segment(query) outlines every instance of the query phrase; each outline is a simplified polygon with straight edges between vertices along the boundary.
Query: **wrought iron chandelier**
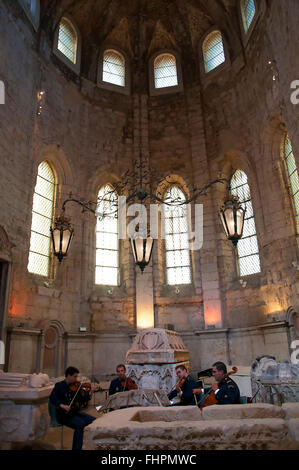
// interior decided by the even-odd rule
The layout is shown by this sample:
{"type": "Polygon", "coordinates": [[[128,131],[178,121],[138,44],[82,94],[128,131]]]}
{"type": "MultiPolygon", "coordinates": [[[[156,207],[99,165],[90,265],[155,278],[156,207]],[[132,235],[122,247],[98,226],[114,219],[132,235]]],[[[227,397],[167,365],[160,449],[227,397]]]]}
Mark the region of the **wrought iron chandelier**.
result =
{"type": "MultiPolygon", "coordinates": [[[[127,194],[125,198],[125,204],[136,201],[140,203],[144,203],[149,200],[152,202],[170,206],[179,206],[186,205],[197,200],[200,196],[205,195],[210,187],[217,183],[228,184],[228,179],[220,177],[206,184],[201,188],[194,187],[189,198],[183,200],[179,198],[163,198],[163,194],[167,188],[179,184],[168,177],[157,179],[154,171],[149,165],[145,165],[142,158],[142,153],[140,152],[139,157],[139,161],[133,161],[133,171],[126,171],[119,181],[113,185],[113,189],[102,197],[98,197],[97,201],[83,201],[72,197],[72,194],[63,202],[61,214],[55,219],[54,226],[50,228],[54,254],[60,262],[67,256],[74,234],[74,229],[71,223],[71,219],[65,215],[66,205],[71,202],[78,204],[82,207],[82,212],[88,211],[94,213],[101,221],[106,217],[117,217],[119,206],[117,201],[115,201],[115,192],[119,195],[123,195],[127,194]],[[109,206],[109,211],[98,212],[98,206],[105,207],[109,206]],[[159,187],[159,191],[155,194],[151,189],[153,186],[159,187]],[[100,204],[109,200],[109,204],[100,204]]],[[[225,202],[219,210],[219,214],[222,226],[228,239],[236,246],[238,241],[242,236],[244,223],[245,209],[241,205],[236,197],[230,196],[225,202]]],[[[150,261],[154,243],[153,239],[149,234],[145,234],[137,230],[130,240],[135,263],[143,271],[150,261]]]]}

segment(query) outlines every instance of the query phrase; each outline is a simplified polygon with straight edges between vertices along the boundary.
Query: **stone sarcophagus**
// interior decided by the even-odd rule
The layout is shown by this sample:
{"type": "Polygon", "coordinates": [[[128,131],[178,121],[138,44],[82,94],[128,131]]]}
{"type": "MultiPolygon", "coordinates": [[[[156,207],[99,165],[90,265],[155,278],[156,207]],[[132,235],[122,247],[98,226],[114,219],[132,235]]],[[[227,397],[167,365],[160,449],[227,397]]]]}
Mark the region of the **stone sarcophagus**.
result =
{"type": "Polygon", "coordinates": [[[185,365],[188,369],[189,365],[189,352],[186,348],[181,338],[177,332],[158,328],[143,329],[137,334],[131,347],[127,352],[126,359],[128,375],[136,381],[140,389],[160,389],[168,392],[172,389],[176,382],[176,374],[175,369],[177,365],[185,365]]]}
{"type": "Polygon", "coordinates": [[[49,377],[44,374],[30,374],[6,373],[0,372],[0,449],[10,449],[10,446],[15,443],[24,443],[32,441],[45,435],[49,426],[48,405],[48,398],[54,385],[49,383],[49,377]]]}

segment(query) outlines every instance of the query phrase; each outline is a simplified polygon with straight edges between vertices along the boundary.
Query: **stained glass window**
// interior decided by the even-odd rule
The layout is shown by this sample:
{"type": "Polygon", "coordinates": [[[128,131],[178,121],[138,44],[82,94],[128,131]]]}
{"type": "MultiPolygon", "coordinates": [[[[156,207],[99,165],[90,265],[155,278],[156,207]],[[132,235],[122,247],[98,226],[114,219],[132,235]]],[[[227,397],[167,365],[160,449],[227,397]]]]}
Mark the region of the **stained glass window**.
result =
{"type": "Polygon", "coordinates": [[[98,198],[100,198],[97,208],[97,213],[102,214],[106,214],[102,221],[97,217],[96,230],[96,258],[95,279],[95,283],[99,285],[107,285],[114,286],[118,285],[119,259],[118,221],[117,212],[115,214],[115,208],[117,204],[118,197],[111,185],[107,184],[101,188],[98,194],[98,198]]]}
{"type": "Polygon", "coordinates": [[[260,262],[258,243],[254,216],[251,195],[246,173],[238,169],[234,174],[231,180],[231,193],[239,198],[239,201],[246,210],[244,222],[243,234],[242,238],[238,242],[237,247],[240,276],[243,276],[257,273],[261,271],[260,262]]]}
{"type": "Polygon", "coordinates": [[[119,53],[113,50],[107,50],[104,52],[103,65],[103,81],[124,87],[125,85],[125,60],[123,56],[119,53]]]}
{"type": "Polygon", "coordinates": [[[247,33],[254,18],[256,12],[254,0],[241,0],[241,10],[243,23],[245,32],[247,33]]]}
{"type": "Polygon", "coordinates": [[[176,64],[176,58],[171,54],[161,54],[155,59],[154,64],[154,68],[155,88],[162,88],[176,86],[178,85],[177,69],[176,64]]]}
{"type": "MultiPolygon", "coordinates": [[[[174,205],[164,206],[165,234],[166,264],[167,284],[170,285],[191,284],[191,261],[189,247],[189,233],[188,228],[187,207],[184,205],[180,206],[174,205]]],[[[185,196],[179,187],[175,186],[169,189],[165,196],[168,201],[185,201],[185,196]]]]}
{"type": "Polygon", "coordinates": [[[77,60],[77,53],[78,41],[76,32],[70,21],[63,17],[59,25],[58,46],[58,50],[68,58],[72,63],[76,64],[77,60]]]}
{"type": "Polygon", "coordinates": [[[55,191],[55,177],[51,168],[47,162],[42,162],[39,166],[35,189],[33,199],[32,220],[30,246],[28,265],[28,271],[32,273],[44,276],[49,276],[50,262],[50,228],[52,223],[55,191]]]}
{"type": "Polygon", "coordinates": [[[293,199],[297,233],[299,233],[299,181],[295,158],[293,152],[291,143],[288,134],[286,134],[283,139],[283,156],[285,161],[288,177],[290,188],[291,195],[293,199]]]}
{"type": "Polygon", "coordinates": [[[203,45],[203,53],[205,68],[205,72],[207,73],[214,69],[224,62],[225,62],[224,46],[223,45],[222,35],[220,31],[213,31],[205,38],[203,45]]]}

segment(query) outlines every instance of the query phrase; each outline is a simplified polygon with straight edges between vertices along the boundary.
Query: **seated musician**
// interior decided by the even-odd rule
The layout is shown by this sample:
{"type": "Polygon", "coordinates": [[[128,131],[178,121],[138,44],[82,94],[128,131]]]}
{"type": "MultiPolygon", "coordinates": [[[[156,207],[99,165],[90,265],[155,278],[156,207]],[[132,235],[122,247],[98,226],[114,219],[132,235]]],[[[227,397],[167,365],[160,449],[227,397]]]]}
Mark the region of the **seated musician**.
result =
{"type": "Polygon", "coordinates": [[[109,395],[112,395],[119,392],[127,391],[135,389],[138,389],[138,387],[134,380],[129,377],[126,377],[126,368],[124,364],[119,364],[116,368],[116,370],[118,377],[115,379],[111,381],[109,389],[109,395]]]}
{"type": "Polygon", "coordinates": [[[81,450],[82,448],[84,427],[85,427],[92,423],[96,418],[93,417],[85,413],[79,412],[80,404],[83,405],[87,403],[90,399],[94,389],[95,388],[91,387],[91,392],[83,397],[79,391],[72,405],[70,405],[76,393],[75,391],[72,391],[70,387],[77,381],[79,370],[74,367],[68,367],[65,372],[65,380],[56,383],[50,395],[49,399],[52,405],[56,406],[56,415],[58,423],[74,429],[72,450],[81,450]]]}
{"type": "Polygon", "coordinates": [[[178,379],[178,381],[176,385],[176,389],[169,393],[168,396],[169,400],[171,400],[178,395],[180,398],[180,402],[169,405],[172,406],[182,406],[195,405],[197,404],[192,390],[196,387],[196,383],[193,378],[189,375],[187,370],[184,365],[180,365],[176,367],[176,372],[178,379]]]}
{"type": "MultiPolygon", "coordinates": [[[[211,385],[212,390],[214,391],[217,402],[216,404],[240,404],[240,392],[238,386],[229,376],[225,377],[227,370],[226,365],[222,362],[218,361],[213,364],[212,369],[212,374],[216,381],[211,385]]],[[[201,394],[203,390],[199,389],[194,389],[194,394],[201,394]]],[[[207,389],[205,393],[209,390],[207,389]]]]}

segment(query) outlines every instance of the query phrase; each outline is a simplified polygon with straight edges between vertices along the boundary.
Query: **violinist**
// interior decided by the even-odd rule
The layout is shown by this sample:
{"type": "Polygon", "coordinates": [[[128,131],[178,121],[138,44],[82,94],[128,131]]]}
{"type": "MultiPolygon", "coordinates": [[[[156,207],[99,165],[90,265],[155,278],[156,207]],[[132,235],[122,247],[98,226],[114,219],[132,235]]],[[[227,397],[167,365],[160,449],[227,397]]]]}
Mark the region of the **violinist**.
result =
{"type": "Polygon", "coordinates": [[[182,406],[195,405],[197,404],[192,390],[196,387],[196,383],[193,378],[189,375],[187,370],[184,365],[180,365],[176,367],[176,372],[178,380],[175,389],[171,392],[168,395],[169,400],[172,400],[173,398],[178,396],[181,402],[170,405],[173,406],[182,406]]]}
{"type": "Polygon", "coordinates": [[[116,372],[118,376],[117,378],[111,381],[109,389],[109,395],[112,395],[119,392],[127,391],[131,390],[138,389],[138,387],[134,380],[129,377],[126,377],[126,368],[124,364],[119,364],[116,368],[116,372]]]}
{"type": "Polygon", "coordinates": [[[84,427],[85,427],[92,423],[96,418],[93,417],[85,413],[80,412],[80,406],[85,404],[89,401],[94,390],[94,387],[90,385],[87,392],[84,392],[82,385],[77,379],[78,379],[79,370],[74,367],[68,367],[65,372],[65,380],[56,383],[49,398],[51,404],[56,407],[56,415],[58,423],[74,429],[72,450],[81,450],[82,448],[84,427]]]}
{"type": "MultiPolygon", "coordinates": [[[[212,374],[215,380],[215,382],[211,384],[211,389],[204,391],[208,394],[210,390],[214,392],[215,396],[216,404],[240,404],[240,392],[237,384],[230,378],[229,374],[234,373],[234,372],[227,373],[226,365],[222,362],[218,361],[213,364],[212,369],[212,374]]],[[[194,389],[194,394],[201,394],[201,389],[194,389]]],[[[199,405],[201,407],[201,401],[199,405]]]]}

